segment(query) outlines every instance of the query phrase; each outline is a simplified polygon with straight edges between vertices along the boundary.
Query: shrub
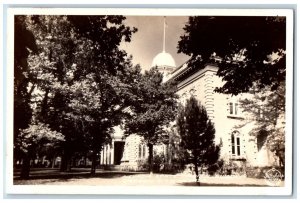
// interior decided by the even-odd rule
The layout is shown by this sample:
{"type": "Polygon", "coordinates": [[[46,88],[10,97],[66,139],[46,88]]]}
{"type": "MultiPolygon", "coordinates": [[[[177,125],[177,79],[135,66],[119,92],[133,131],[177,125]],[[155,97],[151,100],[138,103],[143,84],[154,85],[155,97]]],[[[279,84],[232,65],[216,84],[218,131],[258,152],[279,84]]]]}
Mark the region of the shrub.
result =
{"type": "Polygon", "coordinates": [[[247,167],[246,170],[246,176],[250,178],[264,179],[265,177],[266,172],[271,169],[274,168],[280,171],[280,172],[284,177],[284,169],[283,167],[279,167],[268,166],[264,167],[247,167]]]}
{"type": "Polygon", "coordinates": [[[137,170],[140,171],[147,171],[149,167],[148,168],[149,165],[147,160],[146,159],[144,160],[138,160],[137,166],[137,170]]]}

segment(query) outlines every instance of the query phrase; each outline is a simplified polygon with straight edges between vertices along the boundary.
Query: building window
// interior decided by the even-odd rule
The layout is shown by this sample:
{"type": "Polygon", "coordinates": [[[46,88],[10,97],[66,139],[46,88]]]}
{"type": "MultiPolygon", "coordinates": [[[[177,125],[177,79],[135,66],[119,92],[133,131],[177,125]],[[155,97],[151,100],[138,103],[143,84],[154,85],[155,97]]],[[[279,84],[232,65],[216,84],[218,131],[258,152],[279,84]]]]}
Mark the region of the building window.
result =
{"type": "Polygon", "coordinates": [[[230,102],[229,105],[229,111],[230,115],[238,115],[238,103],[232,102],[230,102]]]}
{"type": "Polygon", "coordinates": [[[241,139],[240,135],[238,131],[234,131],[231,135],[231,139],[232,149],[232,155],[239,156],[241,155],[241,139]]]}
{"type": "Polygon", "coordinates": [[[263,129],[259,131],[257,135],[257,148],[259,152],[261,149],[265,144],[268,136],[268,132],[265,130],[263,129]]]}
{"type": "Polygon", "coordinates": [[[230,114],[233,114],[233,103],[231,102],[230,101],[229,106],[230,114]]]}
{"type": "Polygon", "coordinates": [[[190,95],[196,97],[197,95],[196,94],[196,90],[194,88],[189,91],[190,95]]]}
{"type": "Polygon", "coordinates": [[[145,144],[140,144],[138,149],[139,153],[139,158],[142,159],[146,157],[146,151],[147,149],[145,144]]]}
{"type": "Polygon", "coordinates": [[[142,156],[142,145],[139,145],[139,156],[137,157],[141,158],[142,156]]]}
{"type": "Polygon", "coordinates": [[[146,145],[144,145],[143,150],[143,158],[147,157],[146,156],[146,149],[147,151],[146,145]]]}

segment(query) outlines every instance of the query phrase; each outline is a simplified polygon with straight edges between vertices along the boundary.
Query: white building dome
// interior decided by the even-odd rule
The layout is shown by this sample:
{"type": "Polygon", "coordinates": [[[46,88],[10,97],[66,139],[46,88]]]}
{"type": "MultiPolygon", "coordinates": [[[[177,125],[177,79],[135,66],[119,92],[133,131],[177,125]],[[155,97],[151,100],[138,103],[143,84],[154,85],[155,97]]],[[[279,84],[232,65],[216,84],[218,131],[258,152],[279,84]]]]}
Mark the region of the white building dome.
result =
{"type": "Polygon", "coordinates": [[[152,62],[152,67],[156,66],[160,67],[163,66],[172,67],[176,67],[175,62],[173,58],[170,54],[165,52],[162,52],[160,53],[154,57],[153,61],[152,62]]]}

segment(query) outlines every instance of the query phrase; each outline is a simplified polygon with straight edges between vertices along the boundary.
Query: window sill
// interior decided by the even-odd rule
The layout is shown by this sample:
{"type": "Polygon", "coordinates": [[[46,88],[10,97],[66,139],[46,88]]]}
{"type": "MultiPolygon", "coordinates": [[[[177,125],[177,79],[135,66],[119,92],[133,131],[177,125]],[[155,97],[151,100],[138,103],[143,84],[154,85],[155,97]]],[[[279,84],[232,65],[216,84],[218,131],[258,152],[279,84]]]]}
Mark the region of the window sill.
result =
{"type": "Polygon", "coordinates": [[[232,155],[230,159],[232,160],[241,161],[246,161],[246,157],[245,156],[241,156],[240,154],[240,156],[236,156],[232,155]]]}
{"type": "Polygon", "coordinates": [[[233,115],[229,114],[231,115],[227,115],[227,118],[236,119],[240,120],[244,120],[244,118],[242,116],[238,115],[233,115]]]}

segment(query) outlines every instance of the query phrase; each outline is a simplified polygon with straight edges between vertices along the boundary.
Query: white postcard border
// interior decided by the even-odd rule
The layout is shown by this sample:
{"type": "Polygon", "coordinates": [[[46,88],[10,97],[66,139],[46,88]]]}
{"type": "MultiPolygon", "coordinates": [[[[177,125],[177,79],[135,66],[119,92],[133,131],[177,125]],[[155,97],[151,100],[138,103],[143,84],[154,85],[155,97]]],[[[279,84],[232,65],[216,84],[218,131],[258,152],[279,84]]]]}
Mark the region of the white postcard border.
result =
{"type": "Polygon", "coordinates": [[[140,194],[144,194],[199,195],[290,195],[292,190],[292,152],[293,106],[293,62],[294,58],[293,47],[294,42],[293,19],[293,10],[287,9],[122,9],[72,8],[8,8],[6,37],[7,41],[7,49],[6,87],[7,93],[4,98],[6,101],[6,152],[5,156],[6,160],[6,192],[9,194],[140,194]],[[244,16],[278,16],[276,15],[286,16],[287,22],[287,50],[286,101],[286,151],[285,186],[283,187],[190,187],[177,186],[167,187],[141,187],[129,186],[125,187],[113,186],[80,186],[24,185],[13,185],[13,120],[13,58],[14,52],[13,48],[14,40],[13,16],[18,14],[30,15],[28,14],[47,15],[49,14],[54,15],[62,14],[93,15],[91,14],[99,15],[103,14],[112,15],[120,14],[124,15],[161,16],[173,16],[177,15],[181,16],[202,15],[221,15],[244,16]]]}

